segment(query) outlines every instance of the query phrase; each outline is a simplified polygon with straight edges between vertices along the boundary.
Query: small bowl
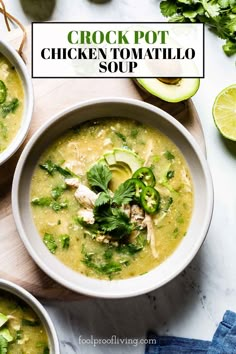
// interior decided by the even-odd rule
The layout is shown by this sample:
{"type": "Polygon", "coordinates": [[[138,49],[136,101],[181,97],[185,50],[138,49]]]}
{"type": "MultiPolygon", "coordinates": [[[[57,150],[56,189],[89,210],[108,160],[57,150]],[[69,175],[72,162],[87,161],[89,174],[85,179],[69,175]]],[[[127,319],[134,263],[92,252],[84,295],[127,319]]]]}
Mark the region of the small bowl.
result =
{"type": "Polygon", "coordinates": [[[5,279],[0,279],[0,289],[10,293],[14,295],[28,304],[33,310],[37,315],[42,323],[46,331],[48,338],[49,343],[50,353],[55,354],[60,354],[60,350],[59,343],[56,332],[55,328],[47,312],[37,299],[27,291],[23,288],[9,281],[3,280],[5,279]]]}
{"type": "Polygon", "coordinates": [[[27,70],[26,66],[22,59],[15,49],[4,41],[0,40],[0,53],[4,55],[15,68],[22,82],[24,91],[24,109],[20,128],[10,144],[4,151],[0,153],[0,166],[8,160],[18,149],[21,145],[25,139],[30,126],[33,110],[33,91],[32,82],[27,70]]]}
{"type": "Polygon", "coordinates": [[[204,154],[190,133],[174,118],[162,110],[151,105],[137,100],[120,98],[91,100],[77,105],[57,115],[43,125],[34,135],[26,146],[19,160],[14,176],[12,194],[12,201],[13,213],[18,231],[22,240],[30,255],[43,271],[56,281],[70,289],[76,292],[92,296],[107,298],[120,298],[134,296],[148,292],[164,285],[178,275],[192,260],[198,251],[204,240],[210,224],[213,208],[213,189],[211,175],[204,154]],[[32,176],[38,160],[45,148],[54,140],[70,128],[83,122],[93,119],[98,119],[103,117],[109,117],[130,118],[147,124],[161,131],[175,143],[186,159],[193,179],[194,191],[194,204],[192,218],[186,235],[172,255],[160,265],[143,275],[122,280],[100,280],[87,277],[68,268],[49,252],[43,243],[34,224],[30,202],[30,188],[32,176]]]}

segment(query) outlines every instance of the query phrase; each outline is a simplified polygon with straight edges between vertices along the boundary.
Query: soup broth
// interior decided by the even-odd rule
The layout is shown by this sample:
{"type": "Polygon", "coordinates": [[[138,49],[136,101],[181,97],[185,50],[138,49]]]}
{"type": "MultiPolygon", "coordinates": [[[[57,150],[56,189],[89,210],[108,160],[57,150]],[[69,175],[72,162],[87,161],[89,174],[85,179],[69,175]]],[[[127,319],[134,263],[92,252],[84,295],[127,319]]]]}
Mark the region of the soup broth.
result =
{"type": "Polygon", "coordinates": [[[69,131],[50,145],[40,158],[32,179],[31,192],[32,214],[37,229],[49,251],[70,268],[87,276],[103,279],[123,279],[144,274],[161,263],[172,254],[186,234],[191,217],[193,204],[193,186],[189,170],[184,158],[174,143],[156,129],[128,119],[101,119],[83,124],[69,131]]]}
{"type": "Polygon", "coordinates": [[[48,354],[50,353],[48,345],[48,341],[46,332],[38,317],[32,309],[23,301],[10,293],[0,290],[0,352],[8,354],[48,354]],[[5,352],[4,348],[5,345],[5,352]]]}
{"type": "Polygon", "coordinates": [[[12,64],[0,53],[0,153],[6,149],[10,144],[16,135],[20,128],[22,119],[24,96],[23,86],[20,78],[16,70],[12,64]]]}

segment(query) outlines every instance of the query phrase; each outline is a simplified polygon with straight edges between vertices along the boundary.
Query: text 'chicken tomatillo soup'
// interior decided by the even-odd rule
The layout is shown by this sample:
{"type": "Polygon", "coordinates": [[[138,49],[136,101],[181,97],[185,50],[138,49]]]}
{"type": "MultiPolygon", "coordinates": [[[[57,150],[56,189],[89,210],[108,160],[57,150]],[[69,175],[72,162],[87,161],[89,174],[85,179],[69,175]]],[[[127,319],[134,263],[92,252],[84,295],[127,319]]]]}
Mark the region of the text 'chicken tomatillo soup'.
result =
{"type": "Polygon", "coordinates": [[[193,206],[193,185],[188,167],[179,149],[165,135],[153,128],[132,120],[116,118],[112,119],[101,119],[84,123],[67,132],[50,145],[40,158],[33,175],[31,187],[31,203],[34,222],[45,246],[63,263],[74,270],[90,277],[102,279],[123,279],[144,274],[161,263],[174,252],[186,233],[190,222],[193,206]]]}

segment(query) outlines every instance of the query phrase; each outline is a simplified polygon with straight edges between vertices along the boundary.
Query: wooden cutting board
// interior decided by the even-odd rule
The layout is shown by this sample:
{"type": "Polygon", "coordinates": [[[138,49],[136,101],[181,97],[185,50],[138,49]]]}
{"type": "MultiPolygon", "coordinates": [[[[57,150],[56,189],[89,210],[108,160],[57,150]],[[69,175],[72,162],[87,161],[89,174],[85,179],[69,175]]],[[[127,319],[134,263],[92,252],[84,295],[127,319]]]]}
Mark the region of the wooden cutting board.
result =
{"type": "MultiPolygon", "coordinates": [[[[40,126],[51,117],[62,110],[81,101],[94,98],[103,97],[110,97],[114,96],[135,98],[146,101],[161,108],[171,114],[178,120],[188,129],[198,142],[205,153],[205,144],[204,137],[199,117],[191,100],[176,104],[166,103],[141,91],[132,80],[125,79],[35,79],[33,81],[35,100],[35,105],[31,128],[25,143],[40,126]]],[[[23,145],[18,152],[5,164],[0,167],[0,241],[1,245],[0,260],[0,277],[14,282],[22,286],[36,296],[51,299],[80,299],[84,298],[64,288],[56,283],[39,269],[28,254],[23,245],[18,235],[12,214],[11,203],[11,187],[15,166],[23,148],[23,145]]],[[[30,46],[31,41],[30,34],[28,30],[28,38],[24,53],[26,64],[30,72],[31,53],[30,46]]],[[[10,35],[8,39],[11,44],[17,48],[21,35],[18,31],[13,31],[10,35]]]]}

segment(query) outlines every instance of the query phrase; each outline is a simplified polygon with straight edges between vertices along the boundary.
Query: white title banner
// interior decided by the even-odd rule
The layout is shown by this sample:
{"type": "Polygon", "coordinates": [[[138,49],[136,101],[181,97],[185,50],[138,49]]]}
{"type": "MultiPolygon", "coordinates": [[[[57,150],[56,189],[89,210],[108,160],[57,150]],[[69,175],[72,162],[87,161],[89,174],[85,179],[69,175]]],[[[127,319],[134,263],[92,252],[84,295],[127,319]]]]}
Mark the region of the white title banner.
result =
{"type": "Polygon", "coordinates": [[[63,23],[52,22],[48,23],[32,23],[32,78],[74,78],[115,77],[119,78],[126,77],[144,77],[148,78],[165,77],[204,77],[204,26],[200,24],[178,23],[63,23]]]}

